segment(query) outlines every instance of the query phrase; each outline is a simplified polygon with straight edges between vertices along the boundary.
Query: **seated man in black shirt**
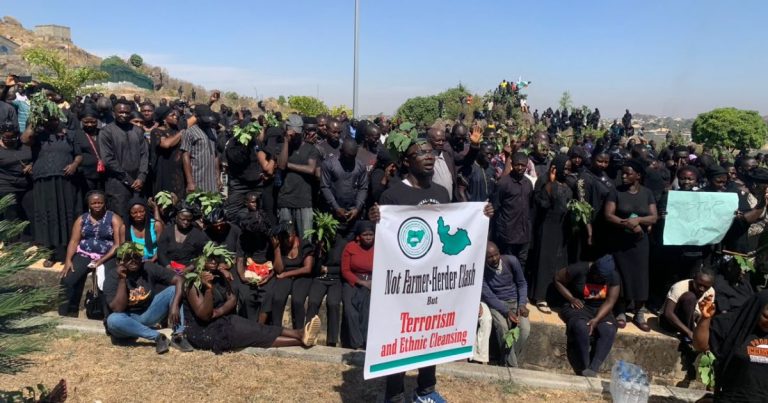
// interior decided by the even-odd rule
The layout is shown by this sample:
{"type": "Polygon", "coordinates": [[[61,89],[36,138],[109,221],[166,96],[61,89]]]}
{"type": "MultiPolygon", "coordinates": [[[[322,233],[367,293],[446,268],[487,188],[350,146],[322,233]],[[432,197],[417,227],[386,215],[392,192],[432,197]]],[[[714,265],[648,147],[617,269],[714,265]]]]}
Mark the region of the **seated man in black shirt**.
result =
{"type": "Polygon", "coordinates": [[[116,339],[133,339],[141,337],[156,342],[156,352],[161,355],[169,350],[169,344],[184,352],[193,351],[183,334],[183,312],[180,307],[183,294],[183,279],[172,271],[150,262],[142,262],[143,246],[132,242],[125,242],[117,251],[118,265],[116,270],[107,271],[104,286],[104,296],[110,312],[106,320],[107,332],[116,339]],[[175,326],[174,333],[170,342],[166,336],[151,327],[163,321],[167,317],[169,323],[175,326]],[[160,292],[155,291],[160,288],[160,292]]]}

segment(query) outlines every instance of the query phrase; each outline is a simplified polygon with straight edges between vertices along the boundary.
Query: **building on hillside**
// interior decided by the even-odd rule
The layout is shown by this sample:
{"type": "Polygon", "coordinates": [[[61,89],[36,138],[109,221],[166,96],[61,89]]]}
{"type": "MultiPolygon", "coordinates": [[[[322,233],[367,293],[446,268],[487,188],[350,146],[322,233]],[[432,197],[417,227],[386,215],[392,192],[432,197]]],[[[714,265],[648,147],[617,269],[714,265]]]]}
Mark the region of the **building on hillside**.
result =
{"type": "Polygon", "coordinates": [[[16,43],[9,39],[3,36],[0,36],[0,56],[8,56],[13,55],[20,46],[16,43]]]}
{"type": "Polygon", "coordinates": [[[64,41],[71,42],[71,31],[70,27],[58,25],[50,24],[48,25],[38,25],[34,27],[34,33],[36,36],[44,38],[46,40],[59,40],[64,41]]]}

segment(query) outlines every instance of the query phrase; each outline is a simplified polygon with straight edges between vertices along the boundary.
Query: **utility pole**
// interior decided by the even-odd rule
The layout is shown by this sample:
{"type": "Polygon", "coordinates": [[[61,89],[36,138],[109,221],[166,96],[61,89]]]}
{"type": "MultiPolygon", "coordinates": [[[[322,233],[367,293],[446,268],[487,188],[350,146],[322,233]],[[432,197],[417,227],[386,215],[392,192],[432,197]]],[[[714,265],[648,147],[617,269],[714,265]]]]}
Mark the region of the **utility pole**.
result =
{"type": "Polygon", "coordinates": [[[359,64],[359,0],[355,0],[354,30],[354,62],[353,85],[353,118],[357,118],[359,116],[358,93],[359,64]]]}

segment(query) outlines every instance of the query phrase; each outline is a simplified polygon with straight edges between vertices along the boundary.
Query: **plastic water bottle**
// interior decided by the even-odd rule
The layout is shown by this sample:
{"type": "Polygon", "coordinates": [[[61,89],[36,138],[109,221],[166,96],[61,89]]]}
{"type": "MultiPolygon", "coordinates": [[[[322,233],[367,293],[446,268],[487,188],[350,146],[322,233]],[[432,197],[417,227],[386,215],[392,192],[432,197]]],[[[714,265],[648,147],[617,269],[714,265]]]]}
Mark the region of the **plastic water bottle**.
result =
{"type": "Polygon", "coordinates": [[[646,373],[639,367],[633,364],[618,360],[612,368],[611,384],[609,388],[614,402],[621,403],[647,403],[650,394],[650,390],[646,373]]]}

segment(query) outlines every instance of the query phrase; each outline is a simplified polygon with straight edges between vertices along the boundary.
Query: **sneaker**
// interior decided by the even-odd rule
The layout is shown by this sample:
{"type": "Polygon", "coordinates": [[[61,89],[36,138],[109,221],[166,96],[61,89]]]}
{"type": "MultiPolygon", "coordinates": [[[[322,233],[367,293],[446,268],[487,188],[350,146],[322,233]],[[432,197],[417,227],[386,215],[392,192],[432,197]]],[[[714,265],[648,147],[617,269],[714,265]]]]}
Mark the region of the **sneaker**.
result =
{"type": "Polygon", "coordinates": [[[190,352],[194,350],[194,349],[183,334],[174,334],[171,339],[171,346],[183,352],[190,352]]]}
{"type": "Polygon", "coordinates": [[[413,403],[445,403],[447,402],[438,392],[434,391],[426,395],[421,396],[414,392],[413,399],[413,403]]]}
{"type": "Polygon", "coordinates": [[[168,338],[163,334],[161,333],[156,340],[156,353],[159,354],[164,354],[168,352],[169,350],[169,346],[170,342],[168,338]]]}
{"type": "Polygon", "coordinates": [[[319,335],[320,330],[321,326],[321,322],[320,317],[316,315],[304,326],[304,333],[302,339],[302,344],[307,347],[314,346],[319,335]]]}

